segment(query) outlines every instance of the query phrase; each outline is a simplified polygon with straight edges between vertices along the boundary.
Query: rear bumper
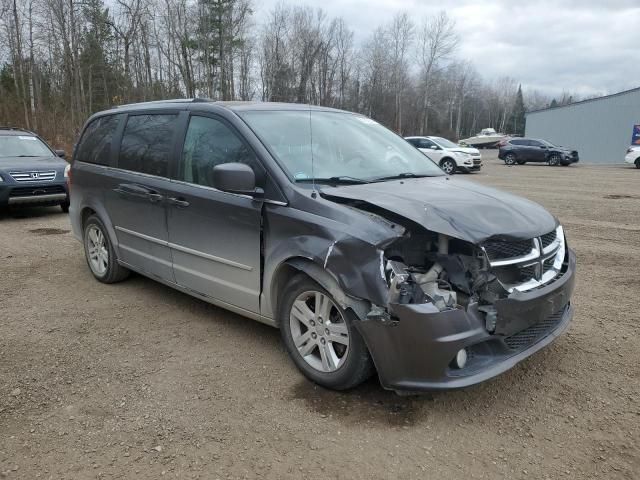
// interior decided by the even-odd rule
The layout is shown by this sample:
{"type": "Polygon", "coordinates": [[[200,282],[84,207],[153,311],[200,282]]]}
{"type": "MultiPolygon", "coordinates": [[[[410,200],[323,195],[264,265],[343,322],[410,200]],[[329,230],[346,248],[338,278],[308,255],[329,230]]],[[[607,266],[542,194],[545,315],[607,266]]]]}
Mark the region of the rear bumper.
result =
{"type": "Polygon", "coordinates": [[[506,371],[549,344],[565,331],[571,321],[573,314],[570,298],[575,282],[575,254],[569,249],[567,266],[562,276],[547,286],[530,292],[516,292],[496,305],[499,329],[503,334],[491,334],[486,330],[484,317],[474,303],[466,310],[452,310],[440,312],[431,304],[406,304],[393,306],[398,321],[367,320],[356,323],[368,346],[378,371],[381,383],[385,388],[398,391],[415,391],[444,390],[468,387],[490,379],[506,371]],[[467,351],[468,363],[462,370],[450,366],[457,352],[464,347],[467,351]]]}

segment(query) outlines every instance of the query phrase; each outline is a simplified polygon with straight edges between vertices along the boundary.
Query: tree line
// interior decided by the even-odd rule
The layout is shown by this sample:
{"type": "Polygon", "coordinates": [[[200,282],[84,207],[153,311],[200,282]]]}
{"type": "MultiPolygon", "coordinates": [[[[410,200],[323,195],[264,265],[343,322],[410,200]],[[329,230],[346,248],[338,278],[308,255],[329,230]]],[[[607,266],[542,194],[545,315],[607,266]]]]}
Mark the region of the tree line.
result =
{"type": "Polygon", "coordinates": [[[386,23],[376,27],[365,41],[356,44],[353,31],[343,18],[328,16],[325,11],[294,3],[280,3],[258,20],[251,0],[112,0],[107,4],[102,0],[0,0],[0,125],[22,126],[36,131],[53,143],[71,145],[89,114],[120,104],[178,97],[206,97],[218,100],[253,100],[310,103],[365,113],[401,134],[438,134],[457,140],[488,126],[507,133],[523,134],[525,109],[549,106],[550,99],[536,91],[525,96],[514,78],[484,80],[473,63],[458,57],[460,39],[454,22],[444,11],[413,22],[407,12],[400,12],[386,23]]]}

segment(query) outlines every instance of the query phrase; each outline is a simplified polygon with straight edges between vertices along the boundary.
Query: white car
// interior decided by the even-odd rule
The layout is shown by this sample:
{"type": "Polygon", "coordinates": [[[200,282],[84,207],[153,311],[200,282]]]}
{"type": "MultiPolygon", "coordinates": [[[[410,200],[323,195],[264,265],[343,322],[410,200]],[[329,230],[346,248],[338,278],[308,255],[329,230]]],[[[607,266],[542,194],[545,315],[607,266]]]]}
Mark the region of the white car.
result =
{"type": "Polygon", "coordinates": [[[632,146],[627,149],[627,152],[625,158],[625,162],[631,164],[635,164],[636,168],[640,169],[640,146],[632,146]]]}
{"type": "Polygon", "coordinates": [[[478,149],[470,147],[463,147],[444,138],[432,136],[427,137],[415,136],[405,138],[405,139],[436,163],[448,174],[452,174],[458,171],[468,172],[481,170],[482,162],[481,155],[478,149]]]}

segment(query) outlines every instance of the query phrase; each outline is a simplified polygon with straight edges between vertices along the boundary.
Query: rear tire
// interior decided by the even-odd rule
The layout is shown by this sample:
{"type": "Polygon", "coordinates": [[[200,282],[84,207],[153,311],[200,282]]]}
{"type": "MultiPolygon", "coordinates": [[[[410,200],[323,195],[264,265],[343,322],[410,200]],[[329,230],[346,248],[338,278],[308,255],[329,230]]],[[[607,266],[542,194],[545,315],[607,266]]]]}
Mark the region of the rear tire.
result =
{"type": "Polygon", "coordinates": [[[639,168],[640,170],[640,156],[637,160],[636,158],[635,165],[638,170],[639,168]]]}
{"type": "Polygon", "coordinates": [[[112,245],[104,225],[96,215],[91,215],[86,221],[84,225],[83,241],[85,252],[85,257],[90,270],[96,279],[101,282],[109,284],[119,282],[125,279],[130,275],[130,271],[118,264],[114,249],[112,245]]]}
{"type": "Polygon", "coordinates": [[[517,160],[516,155],[512,153],[508,153],[505,157],[504,161],[506,165],[511,166],[516,165],[514,164],[519,163],[517,160]]]}
{"type": "Polygon", "coordinates": [[[451,159],[449,158],[445,158],[440,162],[440,166],[444,172],[448,174],[448,175],[452,175],[455,173],[457,166],[455,162],[451,159]]]}
{"type": "Polygon", "coordinates": [[[65,202],[60,204],[60,206],[62,210],[64,213],[68,213],[69,211],[69,207],[70,205],[68,201],[65,202]]]}
{"type": "Polygon", "coordinates": [[[374,371],[372,361],[365,343],[353,323],[357,320],[352,312],[343,310],[325,289],[305,275],[301,274],[294,277],[286,286],[281,297],[278,318],[282,340],[289,355],[300,371],[310,380],[326,388],[337,390],[346,390],[355,387],[370,377],[374,371]]]}

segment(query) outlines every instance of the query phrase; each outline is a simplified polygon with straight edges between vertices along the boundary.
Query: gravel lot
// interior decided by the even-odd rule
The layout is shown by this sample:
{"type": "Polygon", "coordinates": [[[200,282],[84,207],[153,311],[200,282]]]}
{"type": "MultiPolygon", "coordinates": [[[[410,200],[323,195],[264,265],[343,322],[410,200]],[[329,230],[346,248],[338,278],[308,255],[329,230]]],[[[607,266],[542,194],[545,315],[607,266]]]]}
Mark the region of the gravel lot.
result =
{"type": "Polygon", "coordinates": [[[640,288],[640,172],[631,167],[549,167],[538,165],[504,167],[493,152],[485,153],[485,170],[465,178],[516,192],[541,203],[559,217],[578,256],[578,284],[574,299],[577,314],[569,331],[548,348],[496,380],[467,390],[404,398],[381,389],[375,380],[347,394],[325,391],[304,380],[287,357],[276,330],[209,305],[139,276],[111,287],[93,281],[66,217],[56,208],[31,209],[0,217],[0,475],[9,478],[251,478],[445,478],[569,478],[640,479],[640,352],[638,302],[640,288]]]}

